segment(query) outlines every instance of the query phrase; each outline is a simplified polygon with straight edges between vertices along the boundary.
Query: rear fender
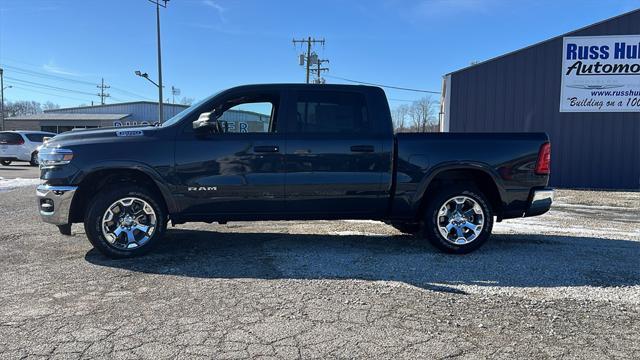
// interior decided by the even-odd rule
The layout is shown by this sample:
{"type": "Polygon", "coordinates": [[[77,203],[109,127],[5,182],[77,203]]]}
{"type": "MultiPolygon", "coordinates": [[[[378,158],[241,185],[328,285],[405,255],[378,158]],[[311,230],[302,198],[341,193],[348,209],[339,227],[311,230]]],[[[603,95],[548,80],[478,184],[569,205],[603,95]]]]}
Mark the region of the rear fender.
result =
{"type": "Polygon", "coordinates": [[[498,191],[503,206],[506,193],[502,181],[499,176],[491,167],[484,163],[468,161],[458,161],[453,162],[441,163],[429,169],[419,184],[412,200],[411,206],[413,210],[417,212],[420,208],[425,198],[426,193],[429,186],[436,177],[446,171],[455,170],[467,170],[480,171],[489,176],[494,182],[498,191]]]}

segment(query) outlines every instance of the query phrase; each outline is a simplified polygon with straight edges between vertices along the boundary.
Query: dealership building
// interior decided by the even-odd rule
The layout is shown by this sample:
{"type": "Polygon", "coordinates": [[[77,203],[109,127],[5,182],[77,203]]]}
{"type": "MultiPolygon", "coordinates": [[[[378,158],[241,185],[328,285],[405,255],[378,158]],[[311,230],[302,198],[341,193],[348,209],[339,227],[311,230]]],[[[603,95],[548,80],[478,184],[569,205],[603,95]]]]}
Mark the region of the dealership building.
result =
{"type": "Polygon", "coordinates": [[[441,131],[450,132],[547,132],[552,142],[552,166],[551,185],[559,187],[616,189],[640,189],[640,10],[636,10],[445,75],[443,85],[441,131]]]}
{"type": "MultiPolygon", "coordinates": [[[[5,118],[5,130],[35,130],[60,133],[75,129],[145,125],[154,124],[158,119],[158,103],[144,101],[132,102],[47,110],[42,113],[5,118]]],[[[249,131],[267,131],[269,124],[269,116],[248,111],[230,110],[223,114],[221,119],[228,122],[230,131],[244,132],[249,131]]],[[[189,106],[174,104],[163,104],[163,116],[165,121],[187,108],[189,106]]]]}

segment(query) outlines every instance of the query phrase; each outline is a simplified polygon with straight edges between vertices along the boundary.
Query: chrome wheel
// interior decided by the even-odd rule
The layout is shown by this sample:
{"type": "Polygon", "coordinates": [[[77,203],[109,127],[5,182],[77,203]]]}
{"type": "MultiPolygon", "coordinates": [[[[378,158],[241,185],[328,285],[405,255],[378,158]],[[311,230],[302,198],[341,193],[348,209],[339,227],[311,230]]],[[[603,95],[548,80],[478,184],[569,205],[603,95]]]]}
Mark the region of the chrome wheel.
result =
{"type": "Polygon", "coordinates": [[[481,233],[485,220],[485,216],[481,206],[477,201],[470,197],[466,196],[456,196],[446,201],[440,208],[438,214],[438,229],[443,238],[449,242],[456,245],[465,245],[470,243],[476,239],[481,233]]]}
{"type": "Polygon", "coordinates": [[[140,247],[146,244],[155,231],[157,224],[157,216],[152,206],[145,200],[135,197],[127,197],[116,201],[108,207],[102,218],[102,232],[107,241],[113,246],[121,250],[134,249],[140,247]]]}

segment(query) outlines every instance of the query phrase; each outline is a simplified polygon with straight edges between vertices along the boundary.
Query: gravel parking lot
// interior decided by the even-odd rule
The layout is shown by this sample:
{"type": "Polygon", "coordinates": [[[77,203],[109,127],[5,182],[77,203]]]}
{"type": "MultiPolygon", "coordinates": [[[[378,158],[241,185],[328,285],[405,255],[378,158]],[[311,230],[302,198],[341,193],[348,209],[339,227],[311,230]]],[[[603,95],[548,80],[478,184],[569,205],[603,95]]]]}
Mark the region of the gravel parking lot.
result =
{"type": "Polygon", "coordinates": [[[130,260],[110,261],[90,248],[81,225],[74,225],[72,238],[59,235],[56,228],[39,222],[34,203],[34,186],[0,190],[0,358],[236,358],[259,357],[292,358],[533,358],[640,358],[640,192],[560,191],[553,211],[541,217],[497,223],[494,236],[483,249],[465,256],[442,255],[413,237],[400,234],[391,227],[372,221],[340,221],[231,223],[227,225],[189,224],[170,229],[164,242],[150,256],[130,260]]]}

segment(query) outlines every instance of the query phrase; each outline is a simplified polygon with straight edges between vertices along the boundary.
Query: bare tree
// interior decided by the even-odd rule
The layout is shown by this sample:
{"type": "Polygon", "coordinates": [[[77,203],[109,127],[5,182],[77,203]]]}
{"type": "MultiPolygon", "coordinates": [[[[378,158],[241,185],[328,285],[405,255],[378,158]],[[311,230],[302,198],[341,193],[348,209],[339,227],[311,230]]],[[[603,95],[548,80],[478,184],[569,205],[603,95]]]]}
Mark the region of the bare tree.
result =
{"type": "Polygon", "coordinates": [[[410,111],[410,107],[406,104],[403,104],[396,107],[392,112],[392,116],[394,128],[397,132],[402,132],[407,130],[406,125],[408,115],[410,111]]]}
{"type": "Polygon", "coordinates": [[[60,109],[60,105],[54,103],[50,101],[48,101],[41,106],[41,107],[43,111],[49,110],[60,109]]]}
{"type": "Polygon", "coordinates": [[[42,112],[41,103],[34,101],[17,101],[11,102],[9,101],[5,103],[5,112],[8,117],[34,114],[42,112]]]}
{"type": "Polygon", "coordinates": [[[394,123],[394,127],[397,132],[409,131],[414,132],[438,132],[438,126],[437,116],[438,110],[438,102],[429,97],[425,97],[413,102],[411,105],[401,105],[392,110],[392,116],[394,123]]]}
{"type": "Polygon", "coordinates": [[[185,105],[191,105],[193,103],[194,99],[195,98],[184,97],[180,100],[180,104],[185,105]]]}

